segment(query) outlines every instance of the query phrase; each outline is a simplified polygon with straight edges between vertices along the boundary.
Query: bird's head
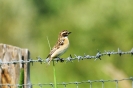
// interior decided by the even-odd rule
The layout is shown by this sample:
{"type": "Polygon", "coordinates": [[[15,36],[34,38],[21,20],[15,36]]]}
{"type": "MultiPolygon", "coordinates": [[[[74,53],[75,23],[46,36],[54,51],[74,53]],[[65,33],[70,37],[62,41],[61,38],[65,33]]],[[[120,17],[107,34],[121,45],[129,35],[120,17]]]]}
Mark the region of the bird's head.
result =
{"type": "Polygon", "coordinates": [[[64,31],[60,32],[60,36],[65,37],[67,37],[71,32],[66,31],[68,30],[62,30],[64,31]]]}

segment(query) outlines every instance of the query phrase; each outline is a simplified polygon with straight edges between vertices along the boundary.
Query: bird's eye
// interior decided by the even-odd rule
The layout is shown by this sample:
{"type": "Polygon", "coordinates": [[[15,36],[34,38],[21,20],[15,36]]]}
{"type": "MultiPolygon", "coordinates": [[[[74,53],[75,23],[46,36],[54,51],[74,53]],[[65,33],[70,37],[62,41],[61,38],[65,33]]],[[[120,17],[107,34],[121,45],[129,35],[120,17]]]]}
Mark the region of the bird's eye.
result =
{"type": "Polygon", "coordinates": [[[66,36],[68,35],[68,34],[66,32],[61,35],[66,36]]]}

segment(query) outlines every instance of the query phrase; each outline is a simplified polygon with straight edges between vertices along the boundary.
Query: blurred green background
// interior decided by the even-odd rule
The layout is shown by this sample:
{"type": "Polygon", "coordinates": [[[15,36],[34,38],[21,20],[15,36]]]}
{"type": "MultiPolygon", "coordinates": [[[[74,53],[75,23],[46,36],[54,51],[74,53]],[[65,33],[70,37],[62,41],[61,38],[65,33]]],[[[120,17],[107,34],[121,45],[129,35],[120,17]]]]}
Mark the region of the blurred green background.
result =
{"type": "MultiPolygon", "coordinates": [[[[43,58],[46,58],[49,52],[49,48],[47,40],[47,35],[52,46],[56,43],[59,32],[66,29],[73,33],[69,36],[70,42],[70,47],[67,52],[60,57],[67,58],[70,54],[74,57],[74,54],[79,55],[84,55],[84,53],[91,55],[95,55],[97,53],[97,49],[102,52],[110,50],[111,51],[115,50],[116,52],[118,48],[124,51],[129,51],[133,46],[133,0],[0,0],[0,42],[3,43],[12,45],[17,46],[23,48],[27,48],[30,50],[32,59],[36,59],[37,55],[43,58]]],[[[133,70],[132,66],[133,60],[131,55],[124,55],[120,57],[119,55],[112,55],[111,57],[105,56],[100,60],[94,61],[94,59],[91,60],[75,61],[72,63],[60,63],[56,64],[56,71],[57,83],[64,82],[70,82],[91,80],[110,79],[117,79],[128,78],[133,76],[133,70]]],[[[36,84],[39,83],[48,83],[53,82],[53,72],[52,63],[49,67],[46,64],[34,63],[33,67],[31,64],[31,82],[36,84]]],[[[119,88],[131,88],[131,82],[125,81],[119,83],[119,88]]],[[[105,87],[111,88],[115,87],[115,83],[111,82],[109,83],[105,83],[105,87]]],[[[93,86],[95,88],[102,87],[101,83],[94,83],[93,86]]],[[[78,88],[84,88],[89,87],[89,84],[81,84],[78,88]]],[[[75,88],[77,85],[68,85],[67,88],[75,88]]],[[[63,86],[58,86],[58,88],[63,88],[63,86]]],[[[47,86],[47,88],[51,88],[51,86],[47,86]]],[[[36,86],[35,88],[40,88],[36,86]]]]}

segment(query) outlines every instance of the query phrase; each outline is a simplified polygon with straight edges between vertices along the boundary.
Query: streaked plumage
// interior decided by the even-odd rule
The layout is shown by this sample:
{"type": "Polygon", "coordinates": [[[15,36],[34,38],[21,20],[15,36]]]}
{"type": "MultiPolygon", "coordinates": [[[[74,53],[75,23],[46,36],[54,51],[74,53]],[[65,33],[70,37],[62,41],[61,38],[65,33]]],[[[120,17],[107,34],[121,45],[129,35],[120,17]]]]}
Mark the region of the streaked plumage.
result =
{"type": "Polygon", "coordinates": [[[49,58],[48,63],[49,65],[50,63],[50,61],[55,58],[59,57],[64,53],[65,53],[69,46],[69,41],[68,36],[71,32],[66,31],[68,30],[64,30],[61,32],[60,33],[58,37],[58,40],[54,47],[52,48],[48,56],[46,57],[49,58]]]}

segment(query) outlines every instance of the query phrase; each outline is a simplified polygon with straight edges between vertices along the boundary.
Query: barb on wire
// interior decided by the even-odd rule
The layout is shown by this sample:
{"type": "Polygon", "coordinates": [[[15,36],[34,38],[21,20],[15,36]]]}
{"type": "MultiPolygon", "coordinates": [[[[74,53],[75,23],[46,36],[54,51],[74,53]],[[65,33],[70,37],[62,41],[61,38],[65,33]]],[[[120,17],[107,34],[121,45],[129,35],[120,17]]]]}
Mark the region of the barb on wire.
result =
{"type": "MultiPolygon", "coordinates": [[[[102,84],[102,88],[104,88],[104,84],[108,82],[115,82],[116,84],[116,88],[118,88],[118,82],[123,81],[131,81],[132,82],[131,86],[133,86],[133,77],[129,77],[131,78],[118,79],[110,80],[102,80],[104,79],[98,80],[92,80],[84,81],[76,82],[78,81],[74,82],[67,82],[57,83],[57,85],[61,85],[65,87],[65,88],[69,85],[76,85],[77,88],[78,88],[79,84],[86,84],[86,83],[90,85],[90,88],[92,88],[92,84],[98,83],[98,82],[102,84]]],[[[43,88],[43,86],[51,86],[53,88],[54,87],[54,83],[40,83],[34,84],[28,83],[30,84],[25,84],[21,85],[17,84],[0,84],[0,88],[2,86],[17,86],[17,88],[21,86],[29,86],[29,88],[31,88],[31,86],[39,86],[39,88],[43,88]]]]}
{"type": "MultiPolygon", "coordinates": [[[[97,59],[101,59],[99,60],[103,59],[100,57],[107,55],[110,57],[112,55],[113,55],[117,54],[121,56],[125,54],[129,54],[133,55],[133,48],[129,51],[123,52],[125,51],[123,51],[118,48],[118,50],[116,51],[104,51],[102,54],[99,50],[96,54],[97,55],[92,56],[88,54],[89,55],[84,54],[83,56],[81,55],[76,55],[75,53],[73,58],[71,54],[70,55],[70,56],[66,58],[58,58],[52,59],[57,62],[59,62],[57,61],[64,62],[64,61],[67,62],[73,62],[73,60],[78,60],[79,63],[80,60],[89,59],[94,59],[96,62],[97,59]]],[[[43,63],[47,63],[48,62],[48,58],[46,59],[42,59],[42,58],[38,56],[37,59],[33,60],[35,59],[23,60],[12,60],[9,62],[2,62],[1,58],[0,61],[0,68],[2,64],[9,64],[7,65],[11,64],[15,64],[19,63],[23,64],[30,63],[33,65],[34,62],[38,62],[42,64],[43,63]]]]}

